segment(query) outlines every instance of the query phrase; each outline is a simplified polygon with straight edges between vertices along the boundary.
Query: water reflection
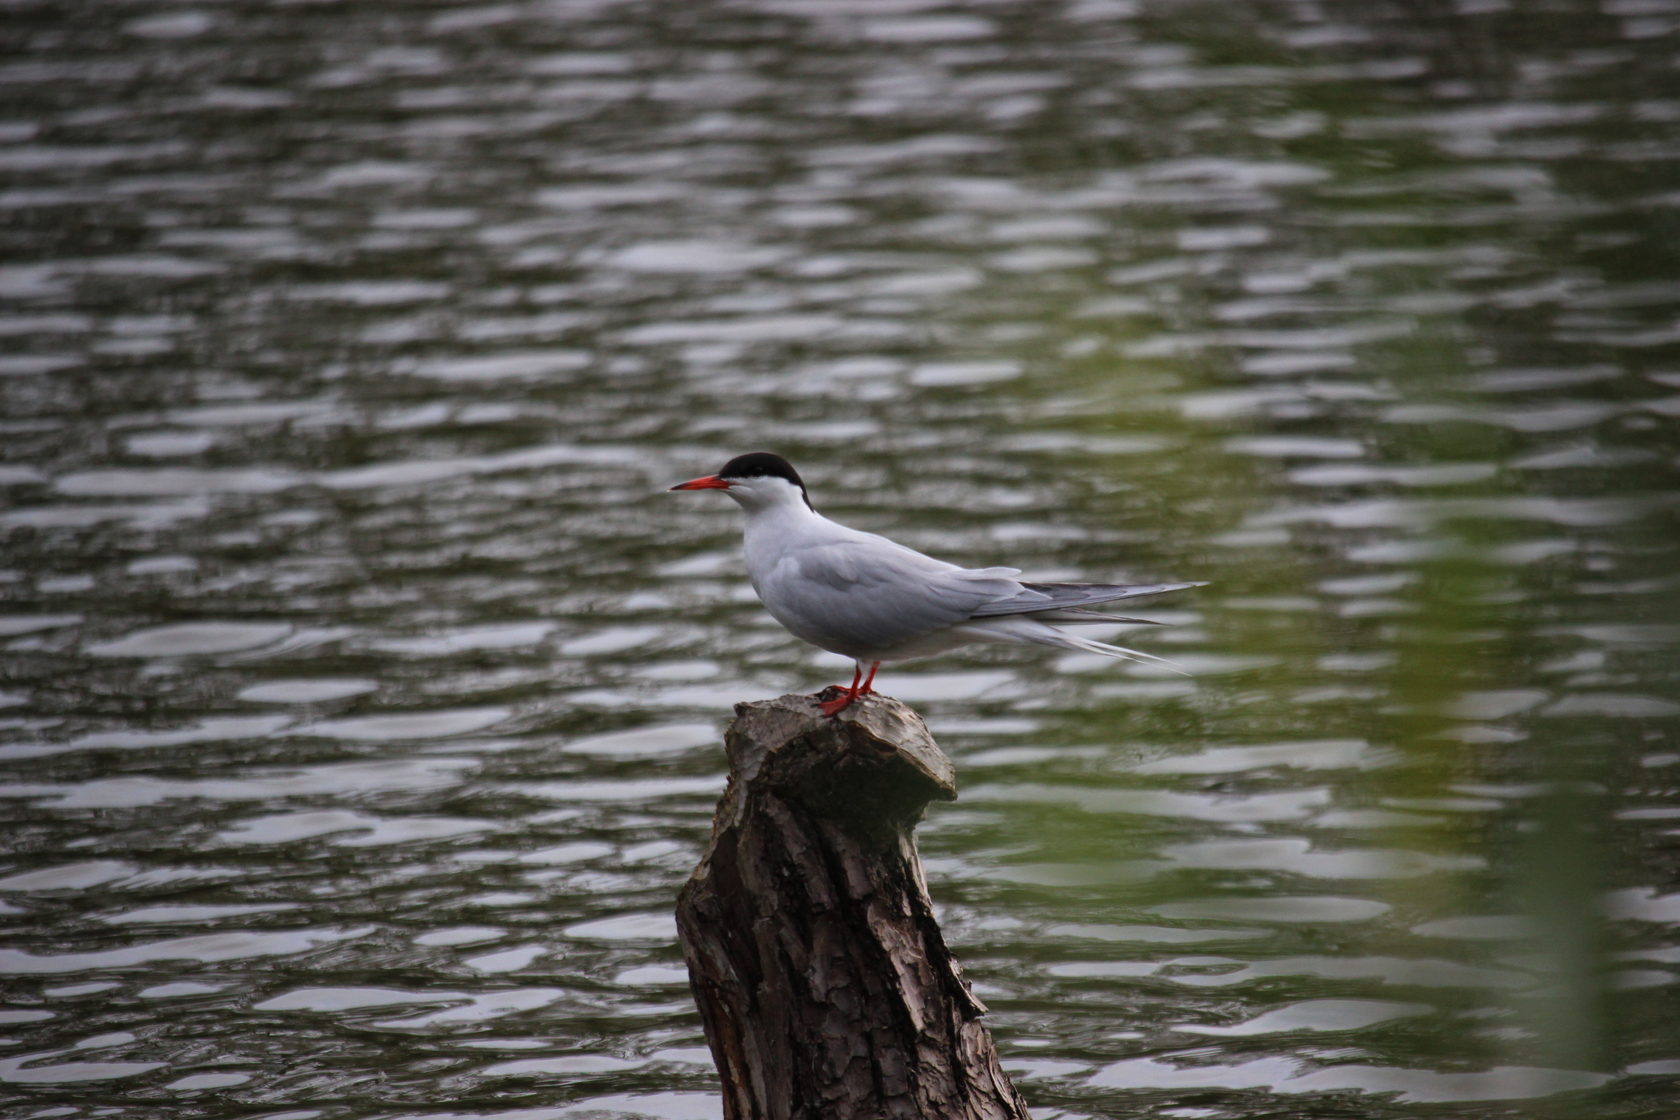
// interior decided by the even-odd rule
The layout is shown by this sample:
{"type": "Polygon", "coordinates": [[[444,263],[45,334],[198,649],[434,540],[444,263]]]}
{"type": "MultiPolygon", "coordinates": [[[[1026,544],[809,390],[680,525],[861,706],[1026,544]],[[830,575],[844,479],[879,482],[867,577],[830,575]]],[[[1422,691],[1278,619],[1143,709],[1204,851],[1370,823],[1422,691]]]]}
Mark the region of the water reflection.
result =
{"type": "Polygon", "coordinates": [[[822,684],[845,667],[791,643],[751,600],[727,513],[670,503],[657,490],[732,452],[769,444],[799,461],[827,513],[959,561],[1016,563],[1043,578],[1208,578],[1152,646],[1195,671],[1188,681],[1092,658],[1003,650],[908,666],[891,678],[959,762],[963,798],[928,820],[923,842],[948,931],[989,1003],[1006,1060],[1040,1116],[1665,1115],[1672,1110],[1680,884],[1674,864],[1677,393],[1674,20],[1657,5],[1246,7],[1084,1],[1059,7],[794,4],[413,6],[398,2],[341,9],[144,8],[95,20],[19,8],[0,73],[0,338],[0,793],[14,818],[0,865],[3,1096],[45,1114],[714,1118],[718,1105],[668,917],[723,780],[715,734],[733,701],[822,684]]]}

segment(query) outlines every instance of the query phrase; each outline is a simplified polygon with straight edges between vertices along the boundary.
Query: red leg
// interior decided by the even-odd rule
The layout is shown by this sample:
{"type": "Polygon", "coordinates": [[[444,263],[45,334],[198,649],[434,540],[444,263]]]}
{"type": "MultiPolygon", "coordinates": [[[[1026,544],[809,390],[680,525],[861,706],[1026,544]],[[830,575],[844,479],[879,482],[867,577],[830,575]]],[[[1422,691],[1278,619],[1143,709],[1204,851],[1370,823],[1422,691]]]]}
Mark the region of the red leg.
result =
{"type": "Polygon", "coordinates": [[[855,667],[853,680],[850,686],[842,690],[841,694],[833,699],[819,703],[819,707],[824,716],[831,717],[835,716],[861,694],[870,690],[866,681],[860,690],[859,682],[862,677],[862,663],[858,662],[855,667]]]}
{"type": "MultiPolygon", "coordinates": [[[[861,689],[857,689],[858,694],[869,694],[873,693],[872,683],[881,664],[880,660],[872,663],[867,677],[862,684],[861,689]]],[[[854,677],[854,688],[856,688],[856,681],[854,677]]]]}

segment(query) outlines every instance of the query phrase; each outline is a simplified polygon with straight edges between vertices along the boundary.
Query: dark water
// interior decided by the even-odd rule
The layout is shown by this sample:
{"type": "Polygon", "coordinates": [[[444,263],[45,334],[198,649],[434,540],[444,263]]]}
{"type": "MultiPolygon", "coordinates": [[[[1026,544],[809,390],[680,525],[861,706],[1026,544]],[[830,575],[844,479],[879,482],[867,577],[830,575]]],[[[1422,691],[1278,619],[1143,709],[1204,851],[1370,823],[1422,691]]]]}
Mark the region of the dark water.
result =
{"type": "Polygon", "coordinates": [[[1056,577],[1211,580],[1158,610],[1174,628],[1129,636],[1194,676],[1034,651],[981,651],[888,670],[880,683],[920,708],[959,767],[962,796],[922,829],[934,894],[1036,1117],[1672,1117],[1680,1097],[1680,11],[1671,3],[928,3],[742,0],[728,3],[12,4],[0,24],[0,598],[0,801],[8,815],[0,876],[0,1096],[8,1116],[716,1118],[719,1105],[669,917],[722,783],[718,732],[733,702],[843,679],[847,664],[791,642],[750,599],[727,501],[659,491],[757,446],[792,456],[825,512],[953,559],[1056,577]]]}

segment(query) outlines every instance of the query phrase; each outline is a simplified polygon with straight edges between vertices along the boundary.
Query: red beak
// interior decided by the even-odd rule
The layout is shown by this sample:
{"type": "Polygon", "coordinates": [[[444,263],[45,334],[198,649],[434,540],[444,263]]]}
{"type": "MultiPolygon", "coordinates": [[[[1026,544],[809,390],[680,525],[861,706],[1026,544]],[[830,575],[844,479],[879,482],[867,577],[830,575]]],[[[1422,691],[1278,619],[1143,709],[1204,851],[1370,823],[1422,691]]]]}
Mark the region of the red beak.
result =
{"type": "Polygon", "coordinates": [[[710,489],[727,490],[730,484],[716,475],[696,478],[668,488],[672,491],[705,490],[710,489]]]}

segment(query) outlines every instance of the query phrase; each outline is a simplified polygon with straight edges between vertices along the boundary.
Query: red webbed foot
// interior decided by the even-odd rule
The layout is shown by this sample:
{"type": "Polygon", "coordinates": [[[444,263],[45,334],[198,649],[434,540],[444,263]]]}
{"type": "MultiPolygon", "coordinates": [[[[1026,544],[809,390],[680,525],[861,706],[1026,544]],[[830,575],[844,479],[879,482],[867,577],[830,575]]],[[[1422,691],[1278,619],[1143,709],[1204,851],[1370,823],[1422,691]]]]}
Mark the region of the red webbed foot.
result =
{"type": "Polygon", "coordinates": [[[825,717],[832,718],[847,707],[860,696],[874,694],[872,682],[881,662],[872,662],[867,679],[863,675],[861,662],[857,667],[851,685],[847,687],[832,686],[817,695],[826,697],[831,691],[837,694],[819,701],[819,709],[825,717]]]}
{"type": "MultiPolygon", "coordinates": [[[[825,717],[832,718],[851,704],[859,694],[851,689],[841,689],[838,695],[830,699],[819,701],[819,709],[825,717]]],[[[830,690],[824,690],[825,694],[830,690]]]]}

